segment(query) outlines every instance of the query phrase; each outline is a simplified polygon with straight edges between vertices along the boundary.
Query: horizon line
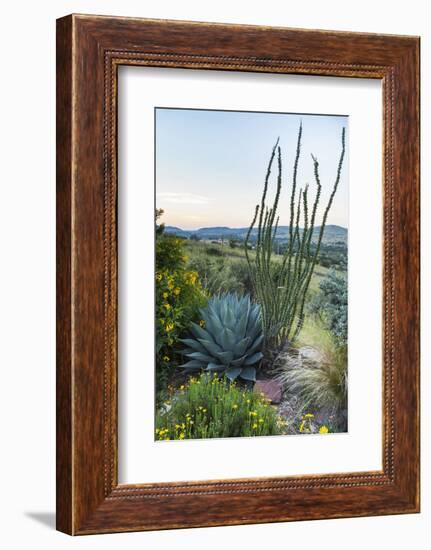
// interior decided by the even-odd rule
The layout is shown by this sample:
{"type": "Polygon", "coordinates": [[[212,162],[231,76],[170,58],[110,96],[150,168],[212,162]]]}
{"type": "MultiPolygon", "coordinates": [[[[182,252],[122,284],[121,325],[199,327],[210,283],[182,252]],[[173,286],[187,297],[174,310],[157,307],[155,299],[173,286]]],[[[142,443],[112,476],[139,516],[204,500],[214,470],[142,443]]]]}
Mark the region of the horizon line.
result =
{"type": "MultiPolygon", "coordinates": [[[[161,222],[164,223],[165,228],[169,227],[181,230],[182,231],[197,231],[205,229],[223,228],[228,229],[246,229],[248,230],[250,226],[243,226],[243,225],[235,227],[234,226],[216,225],[208,226],[204,226],[196,228],[183,228],[176,225],[171,225],[167,223],[161,222]]],[[[334,223],[325,224],[325,227],[333,226],[342,228],[348,231],[348,227],[338,224],[334,223]]],[[[278,225],[278,229],[285,227],[289,228],[290,224],[285,225],[278,225]]],[[[314,226],[314,229],[321,227],[321,224],[314,226]]],[[[300,230],[305,228],[300,226],[300,230]]],[[[253,229],[257,229],[256,225],[253,229]]]]}

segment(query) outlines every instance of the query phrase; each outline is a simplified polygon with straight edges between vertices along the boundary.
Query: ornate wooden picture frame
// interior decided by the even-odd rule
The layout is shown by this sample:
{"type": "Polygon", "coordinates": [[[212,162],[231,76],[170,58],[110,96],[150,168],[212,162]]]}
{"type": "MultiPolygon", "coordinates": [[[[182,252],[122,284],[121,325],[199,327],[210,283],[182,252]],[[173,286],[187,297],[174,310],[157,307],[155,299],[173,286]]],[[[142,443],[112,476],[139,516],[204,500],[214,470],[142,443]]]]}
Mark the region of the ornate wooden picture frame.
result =
{"type": "Polygon", "coordinates": [[[57,529],[69,534],[83,534],[270,522],[419,512],[419,38],[415,37],[108,17],[72,15],[57,20],[57,529]],[[119,65],[182,68],[381,79],[383,92],[383,245],[383,470],[377,471],[245,479],[178,482],[126,485],[118,483],[117,384],[117,72],[119,65]]]}

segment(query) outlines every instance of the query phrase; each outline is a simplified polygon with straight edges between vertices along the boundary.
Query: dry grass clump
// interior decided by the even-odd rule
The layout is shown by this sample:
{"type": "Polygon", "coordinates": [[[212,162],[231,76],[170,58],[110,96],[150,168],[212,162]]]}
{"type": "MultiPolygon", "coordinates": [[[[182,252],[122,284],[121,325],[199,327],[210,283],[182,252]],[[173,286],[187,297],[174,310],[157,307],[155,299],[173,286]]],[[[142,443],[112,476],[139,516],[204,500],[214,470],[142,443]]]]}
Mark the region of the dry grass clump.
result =
{"type": "Polygon", "coordinates": [[[315,349],[320,355],[320,361],[307,360],[299,355],[297,361],[284,362],[277,367],[276,376],[283,384],[288,392],[297,396],[302,404],[302,410],[328,409],[336,412],[347,408],[347,346],[337,347],[330,332],[324,329],[319,321],[310,318],[305,324],[297,345],[298,349],[305,341],[308,347],[315,349]]]}

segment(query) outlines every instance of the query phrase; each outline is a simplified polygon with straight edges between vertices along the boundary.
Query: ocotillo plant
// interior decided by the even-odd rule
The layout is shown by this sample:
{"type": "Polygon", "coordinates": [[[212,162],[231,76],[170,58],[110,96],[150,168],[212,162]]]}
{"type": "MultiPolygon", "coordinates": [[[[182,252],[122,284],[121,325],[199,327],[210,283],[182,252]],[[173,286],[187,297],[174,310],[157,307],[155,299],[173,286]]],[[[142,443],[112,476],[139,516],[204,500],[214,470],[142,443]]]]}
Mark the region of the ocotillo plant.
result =
{"type": "Polygon", "coordinates": [[[257,299],[262,309],[262,320],[266,348],[278,347],[286,342],[293,342],[297,337],[304,323],[306,297],[319,253],[328,215],[340,180],[345,153],[345,128],[342,129],[341,142],[341,151],[334,184],[323,215],[314,251],[311,246],[322,188],[319,172],[319,164],[317,158],[312,155],[315,182],[317,187],[310,215],[309,204],[309,189],[308,184],[297,192],[298,169],[301,152],[302,122],[298,134],[290,197],[290,210],[289,239],[277,272],[274,269],[273,252],[279,221],[277,213],[282,185],[282,168],[281,151],[278,138],[272,150],[267,170],[260,204],[256,205],[255,213],[245,240],[245,252],[257,299]],[[273,205],[269,207],[266,202],[270,175],[276,154],[278,167],[277,184],[273,205]],[[254,254],[249,251],[250,237],[257,223],[257,235],[254,254]],[[299,228],[302,220],[303,228],[299,228]]]}

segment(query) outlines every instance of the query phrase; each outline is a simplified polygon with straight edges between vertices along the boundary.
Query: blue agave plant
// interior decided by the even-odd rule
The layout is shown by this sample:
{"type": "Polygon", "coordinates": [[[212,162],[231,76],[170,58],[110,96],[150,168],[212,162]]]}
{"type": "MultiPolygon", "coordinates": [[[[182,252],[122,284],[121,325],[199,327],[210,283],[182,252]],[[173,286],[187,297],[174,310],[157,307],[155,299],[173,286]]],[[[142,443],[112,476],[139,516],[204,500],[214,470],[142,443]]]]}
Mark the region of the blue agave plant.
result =
{"type": "Polygon", "coordinates": [[[191,333],[195,337],[181,340],[188,347],[182,353],[190,359],[182,368],[193,371],[203,369],[207,371],[224,373],[232,382],[238,377],[251,381],[256,381],[256,365],[263,357],[261,351],[263,338],[260,306],[251,301],[249,295],[239,297],[235,292],[214,297],[208,302],[207,307],[200,309],[202,321],[200,325],[192,322],[191,333]]]}

